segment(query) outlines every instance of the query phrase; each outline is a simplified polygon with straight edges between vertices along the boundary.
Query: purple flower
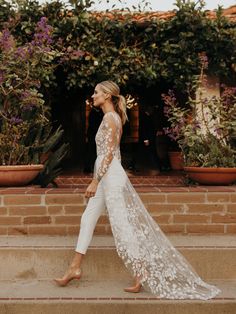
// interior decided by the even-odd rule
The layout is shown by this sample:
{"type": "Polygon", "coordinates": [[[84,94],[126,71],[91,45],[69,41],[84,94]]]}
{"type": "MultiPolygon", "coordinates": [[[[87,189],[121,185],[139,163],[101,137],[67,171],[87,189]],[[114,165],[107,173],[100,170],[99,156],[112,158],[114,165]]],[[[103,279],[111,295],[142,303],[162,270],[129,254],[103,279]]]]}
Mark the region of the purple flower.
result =
{"type": "Polygon", "coordinates": [[[164,132],[171,140],[176,141],[180,136],[180,130],[179,126],[177,126],[173,128],[168,127],[164,128],[163,127],[164,132]]]}
{"type": "Polygon", "coordinates": [[[202,99],[201,100],[202,104],[207,106],[209,101],[210,100],[206,97],[202,99]]]}
{"type": "Polygon", "coordinates": [[[23,111],[32,111],[35,106],[34,104],[28,104],[23,107],[23,111]]]}
{"type": "Polygon", "coordinates": [[[25,91],[22,92],[20,96],[21,99],[23,100],[29,97],[30,97],[31,93],[30,95],[30,92],[25,90],[25,91]]]}
{"type": "Polygon", "coordinates": [[[224,89],[222,93],[221,98],[223,105],[226,108],[224,109],[229,108],[230,108],[233,102],[235,102],[236,96],[236,88],[234,87],[228,87],[224,86],[224,89]]]}
{"type": "Polygon", "coordinates": [[[34,35],[34,38],[31,43],[32,46],[39,46],[39,47],[51,45],[53,41],[52,40],[52,30],[53,30],[51,26],[47,24],[47,19],[46,17],[42,17],[39,22],[38,22],[36,27],[36,31],[34,35]]]}
{"type": "Polygon", "coordinates": [[[163,112],[166,117],[170,117],[171,115],[171,108],[166,105],[165,105],[163,109],[163,112]]]}
{"type": "Polygon", "coordinates": [[[20,59],[22,60],[26,60],[27,58],[27,50],[22,47],[18,47],[15,53],[15,57],[20,59]]]}
{"type": "Polygon", "coordinates": [[[31,55],[33,52],[33,47],[29,45],[27,48],[28,53],[31,55]]]}
{"type": "Polygon", "coordinates": [[[11,50],[14,46],[15,45],[14,40],[10,33],[8,29],[4,29],[0,35],[0,47],[2,50],[7,52],[11,50]]]}
{"type": "Polygon", "coordinates": [[[199,122],[198,121],[194,121],[193,124],[193,130],[196,131],[198,130],[196,129],[201,129],[201,126],[199,122]]]}
{"type": "Polygon", "coordinates": [[[72,55],[73,58],[79,58],[83,56],[84,56],[85,53],[81,50],[77,49],[79,50],[74,50],[71,55],[72,55]]]}
{"type": "Polygon", "coordinates": [[[217,128],[213,131],[215,131],[217,135],[221,135],[222,129],[221,128],[217,128]]]}
{"type": "Polygon", "coordinates": [[[21,118],[17,117],[13,117],[10,119],[10,123],[14,125],[17,125],[23,122],[23,120],[21,118]]]}
{"type": "Polygon", "coordinates": [[[4,74],[1,70],[0,73],[0,86],[4,81],[4,74]]]}
{"type": "Polygon", "coordinates": [[[203,52],[199,54],[199,58],[201,65],[203,69],[207,69],[208,67],[208,58],[205,52],[203,52]]]}

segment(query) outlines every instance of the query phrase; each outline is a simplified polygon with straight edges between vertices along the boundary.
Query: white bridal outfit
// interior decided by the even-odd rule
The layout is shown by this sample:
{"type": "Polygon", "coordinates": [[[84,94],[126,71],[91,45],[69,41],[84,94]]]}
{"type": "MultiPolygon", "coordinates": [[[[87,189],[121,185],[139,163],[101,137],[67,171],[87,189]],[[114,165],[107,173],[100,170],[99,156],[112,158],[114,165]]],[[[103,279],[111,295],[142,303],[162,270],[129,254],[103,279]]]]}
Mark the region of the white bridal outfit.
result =
{"type": "Polygon", "coordinates": [[[97,157],[95,164],[94,176],[99,180],[97,191],[94,197],[90,198],[87,206],[81,220],[81,226],[76,251],[85,254],[90,243],[97,220],[106,206],[117,251],[126,266],[135,278],[136,275],[141,278],[142,285],[149,291],[160,298],[173,299],[197,299],[206,300],[214,297],[221,292],[217,287],[205,283],[197,274],[187,261],[173,246],[150,215],[130,182],[121,164],[120,157],[120,140],[122,132],[122,124],[119,115],[115,112],[107,112],[104,116],[96,135],[97,157]]]}

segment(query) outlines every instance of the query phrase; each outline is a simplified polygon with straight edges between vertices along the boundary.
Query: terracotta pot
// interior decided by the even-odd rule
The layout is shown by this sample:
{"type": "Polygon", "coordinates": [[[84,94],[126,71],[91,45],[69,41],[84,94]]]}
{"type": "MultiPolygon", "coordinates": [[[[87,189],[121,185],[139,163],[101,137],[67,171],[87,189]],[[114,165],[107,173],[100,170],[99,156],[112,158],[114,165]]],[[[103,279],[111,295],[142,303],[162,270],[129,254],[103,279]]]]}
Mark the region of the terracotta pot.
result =
{"type": "Polygon", "coordinates": [[[43,169],[44,165],[38,164],[40,165],[18,165],[0,166],[0,186],[22,186],[26,185],[37,176],[38,173],[43,169]]]}
{"type": "Polygon", "coordinates": [[[188,177],[197,182],[204,185],[227,185],[233,183],[236,179],[236,168],[219,168],[191,167],[184,167],[184,171],[187,173],[188,177]]]}
{"type": "Polygon", "coordinates": [[[176,152],[172,151],[174,152],[168,152],[169,159],[171,167],[174,170],[183,170],[184,162],[183,158],[182,153],[177,151],[176,152]]]}

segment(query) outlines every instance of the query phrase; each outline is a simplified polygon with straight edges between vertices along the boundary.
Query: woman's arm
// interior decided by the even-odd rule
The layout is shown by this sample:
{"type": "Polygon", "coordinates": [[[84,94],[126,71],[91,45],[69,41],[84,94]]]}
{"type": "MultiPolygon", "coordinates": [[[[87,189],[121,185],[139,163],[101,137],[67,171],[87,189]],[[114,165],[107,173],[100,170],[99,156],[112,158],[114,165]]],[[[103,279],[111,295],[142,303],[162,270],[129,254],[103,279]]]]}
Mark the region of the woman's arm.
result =
{"type": "Polygon", "coordinates": [[[104,117],[105,136],[104,139],[103,145],[105,154],[102,160],[101,164],[94,174],[94,177],[92,181],[88,187],[85,194],[85,197],[91,197],[95,195],[99,181],[100,181],[107,171],[111,162],[112,162],[116,148],[117,142],[117,135],[118,129],[117,124],[114,117],[112,113],[107,113],[104,117]]]}
{"type": "Polygon", "coordinates": [[[105,131],[106,135],[105,136],[103,145],[104,147],[105,154],[100,165],[96,171],[94,175],[98,182],[100,181],[107,171],[111,162],[112,162],[115,152],[117,144],[117,131],[118,133],[117,123],[112,113],[107,113],[104,117],[104,121],[105,131]]]}

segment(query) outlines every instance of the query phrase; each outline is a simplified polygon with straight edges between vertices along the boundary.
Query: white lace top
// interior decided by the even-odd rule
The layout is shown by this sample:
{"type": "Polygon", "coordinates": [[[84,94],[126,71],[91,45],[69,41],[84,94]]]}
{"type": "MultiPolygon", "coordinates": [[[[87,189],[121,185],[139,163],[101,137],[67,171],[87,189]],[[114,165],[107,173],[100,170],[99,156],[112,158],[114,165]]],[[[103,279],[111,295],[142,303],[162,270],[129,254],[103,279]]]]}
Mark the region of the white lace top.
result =
{"type": "Polygon", "coordinates": [[[120,140],[122,132],[122,125],[120,117],[117,112],[108,112],[105,113],[102,121],[98,130],[95,138],[97,149],[97,156],[103,156],[102,162],[96,171],[95,176],[99,182],[108,169],[111,162],[115,155],[119,160],[121,159],[120,154],[120,140]]]}

